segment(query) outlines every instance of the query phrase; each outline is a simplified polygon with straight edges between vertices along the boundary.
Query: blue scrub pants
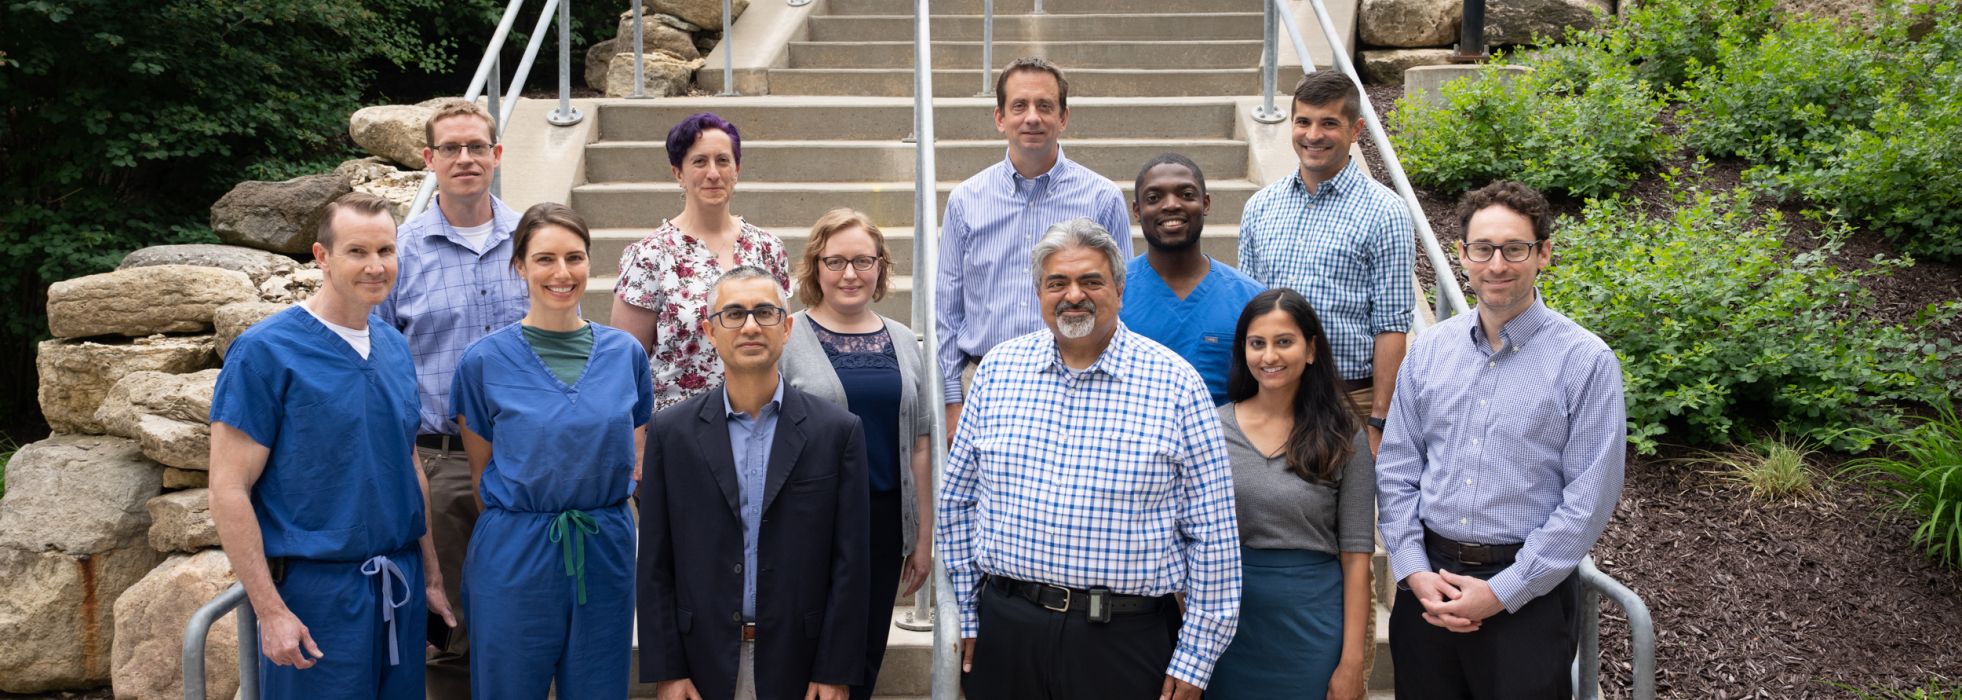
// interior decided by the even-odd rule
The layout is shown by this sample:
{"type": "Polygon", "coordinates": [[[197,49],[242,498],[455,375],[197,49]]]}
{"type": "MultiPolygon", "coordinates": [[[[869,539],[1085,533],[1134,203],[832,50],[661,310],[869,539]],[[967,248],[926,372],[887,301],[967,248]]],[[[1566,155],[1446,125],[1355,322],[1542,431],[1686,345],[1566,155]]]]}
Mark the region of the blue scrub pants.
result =
{"type": "Polygon", "coordinates": [[[470,657],[473,699],[488,700],[507,698],[533,700],[546,697],[555,678],[557,698],[624,698],[628,694],[634,601],[635,524],[625,502],[589,511],[595,532],[563,527],[559,541],[552,540],[553,523],[561,514],[487,508],[477,521],[464,566],[463,603],[472,628],[470,657]],[[567,574],[567,544],[583,538],[585,603],[578,602],[578,577],[567,574]]]}
{"type": "Polygon", "coordinates": [[[422,558],[417,545],[384,556],[394,567],[384,567],[376,560],[353,562],[288,559],[283,582],[276,586],[284,602],[308,630],[323,656],[309,669],[275,665],[261,653],[259,664],[263,698],[284,700],[345,699],[423,699],[427,613],[422,558]],[[393,625],[384,619],[385,599],[400,604],[392,609],[393,625]],[[395,640],[396,662],[390,659],[390,632],[395,640]]]}

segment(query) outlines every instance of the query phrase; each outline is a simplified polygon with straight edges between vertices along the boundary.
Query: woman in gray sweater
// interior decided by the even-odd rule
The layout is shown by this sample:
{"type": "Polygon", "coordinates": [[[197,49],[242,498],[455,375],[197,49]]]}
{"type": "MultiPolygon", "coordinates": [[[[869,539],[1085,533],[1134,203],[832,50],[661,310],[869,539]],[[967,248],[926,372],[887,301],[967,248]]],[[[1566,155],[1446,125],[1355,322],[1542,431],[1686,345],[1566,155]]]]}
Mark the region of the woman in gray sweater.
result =
{"type": "Polygon", "coordinates": [[[1240,625],[1234,641],[1219,659],[1206,695],[1210,699],[1257,698],[1361,699],[1365,694],[1364,664],[1366,616],[1370,614],[1369,560],[1373,547],[1374,466],[1366,439],[1342,390],[1332,354],[1314,310],[1300,293],[1283,288],[1264,291],[1248,303],[1238,321],[1228,377],[1229,403],[1218,409],[1232,468],[1243,553],[1243,593],[1240,625]]]}

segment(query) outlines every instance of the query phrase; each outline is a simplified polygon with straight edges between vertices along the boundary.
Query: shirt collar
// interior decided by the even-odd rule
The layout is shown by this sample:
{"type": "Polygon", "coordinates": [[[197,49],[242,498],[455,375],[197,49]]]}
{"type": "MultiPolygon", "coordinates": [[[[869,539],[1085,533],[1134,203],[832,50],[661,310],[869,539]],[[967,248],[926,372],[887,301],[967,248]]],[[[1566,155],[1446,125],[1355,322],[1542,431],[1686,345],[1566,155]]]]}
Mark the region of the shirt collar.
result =
{"type": "MultiPolygon", "coordinates": [[[[514,215],[495,195],[490,195],[492,210],[491,231],[484,250],[489,250],[510,236],[510,232],[515,228],[514,215]]],[[[422,236],[426,238],[445,238],[458,245],[462,246],[462,239],[455,226],[449,221],[440,207],[440,193],[433,194],[425,211],[433,214],[437,226],[427,228],[422,231],[422,236]]]]}
{"type": "Polygon", "coordinates": [[[1123,322],[1119,320],[1110,342],[1096,361],[1086,369],[1079,371],[1071,369],[1062,358],[1052,330],[1045,332],[1038,357],[1047,358],[1047,362],[1038,366],[1039,371],[1044,369],[1063,375],[1100,373],[1116,378],[1122,378],[1132,346],[1131,333],[1123,322]]]}
{"type": "MultiPolygon", "coordinates": [[[[779,373],[779,379],[771,399],[763,407],[759,409],[757,417],[780,410],[785,385],[783,378],[779,373]]],[[[730,403],[726,383],[721,391],[725,412],[725,416],[732,419],[741,418],[755,418],[736,411],[730,403]]]]}
{"type": "Polygon", "coordinates": [[[1059,144],[1056,161],[1052,165],[1050,169],[1032,178],[1026,178],[1021,175],[1007,155],[1006,148],[1002,163],[1007,175],[1008,182],[1012,187],[1023,181],[1032,181],[1039,182],[1052,181],[1064,171],[1065,163],[1069,162],[1064,153],[1062,148],[1059,144]]]}
{"type": "MultiPolygon", "coordinates": [[[[1323,182],[1313,195],[1320,196],[1345,193],[1355,184],[1357,178],[1362,177],[1357,157],[1352,153],[1347,164],[1335,177],[1323,182]]],[[[1305,181],[1302,179],[1300,170],[1297,165],[1291,176],[1294,188],[1299,192],[1305,195],[1309,194],[1305,181]]]]}
{"type": "MultiPolygon", "coordinates": [[[[1516,351],[1523,348],[1549,320],[1551,313],[1539,292],[1535,289],[1533,303],[1524,311],[1503,325],[1500,332],[1506,347],[1516,351]]],[[[1473,308],[1473,320],[1471,331],[1471,338],[1475,345],[1484,340],[1486,347],[1490,347],[1489,339],[1485,337],[1484,327],[1479,321],[1479,315],[1483,310],[1483,304],[1473,308]]]]}

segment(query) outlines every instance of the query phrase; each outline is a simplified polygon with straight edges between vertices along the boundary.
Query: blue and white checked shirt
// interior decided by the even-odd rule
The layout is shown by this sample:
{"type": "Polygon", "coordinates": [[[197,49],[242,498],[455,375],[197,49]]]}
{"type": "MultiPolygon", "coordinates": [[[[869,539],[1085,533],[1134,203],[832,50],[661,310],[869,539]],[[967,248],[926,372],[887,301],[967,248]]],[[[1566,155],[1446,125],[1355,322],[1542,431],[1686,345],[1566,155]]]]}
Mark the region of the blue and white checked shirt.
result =
{"type": "Polygon", "coordinates": [[[739,485],[739,508],[744,531],[744,584],[742,612],[745,621],[754,622],[756,618],[756,596],[761,517],[769,461],[779,420],[784,383],[780,377],[772,398],[760,408],[755,416],[737,412],[729,402],[726,389],[716,388],[723,396],[730,443],[739,485]]]}
{"type": "Polygon", "coordinates": [[[1048,329],[1005,341],[982,360],[953,443],[939,497],[936,538],[960,606],[962,637],[974,637],[979,627],[976,600],[983,574],[1081,589],[1103,585],[1120,594],[1154,596],[1185,590],[1187,609],[1168,674],[1202,687],[1236,630],[1241,597],[1241,555],[1230,470],[1223,435],[1203,379],[1178,355],[1120,324],[1108,348],[1092,367],[1077,373],[1067,368],[1048,329]]]}
{"type": "Polygon", "coordinates": [[[1130,258],[1129,209],[1119,188],[1108,179],[1068,159],[1059,149],[1057,161],[1049,171],[1032,179],[1022,177],[1006,158],[963,182],[950,193],[942,223],[936,294],[935,322],[939,345],[939,360],[947,404],[962,401],[961,375],[967,361],[982,357],[999,343],[1044,328],[1030,267],[1031,249],[1049,226],[1077,217],[1090,217],[1113,235],[1125,259],[1130,258]]]}
{"type": "Polygon", "coordinates": [[[1623,378],[1617,357],[1602,340],[1536,299],[1531,308],[1502,326],[1503,347],[1495,353],[1477,319],[1481,308],[1446,320],[1420,338],[1401,365],[1377,464],[1379,523],[1395,581],[1432,568],[1423,544],[1423,527],[1459,542],[1524,545],[1510,566],[1488,580],[1496,596],[1511,612],[1551,590],[1576,567],[1605,529],[1623,485],[1626,430],[1623,378]]]}
{"type": "Polygon", "coordinates": [[[1395,193],[1363,174],[1357,159],[1352,158],[1342,172],[1309,193],[1298,171],[1263,188],[1248,200],[1241,217],[1238,259],[1240,271],[1269,288],[1288,287],[1303,294],[1319,316],[1343,379],[1372,378],[1375,334],[1408,332],[1413,310],[1414,231],[1408,211],[1395,193]]]}
{"type": "Polygon", "coordinates": [[[373,312],[381,322],[400,331],[408,340],[416,370],[420,407],[420,434],[457,435],[457,426],[448,412],[453,374],[466,347],[491,331],[519,321],[528,310],[528,286],[511,267],[512,235],[520,216],[493,196],[493,228],[482,255],[470,249],[433,200],[426,210],[397,228],[398,279],[390,294],[373,312]]]}

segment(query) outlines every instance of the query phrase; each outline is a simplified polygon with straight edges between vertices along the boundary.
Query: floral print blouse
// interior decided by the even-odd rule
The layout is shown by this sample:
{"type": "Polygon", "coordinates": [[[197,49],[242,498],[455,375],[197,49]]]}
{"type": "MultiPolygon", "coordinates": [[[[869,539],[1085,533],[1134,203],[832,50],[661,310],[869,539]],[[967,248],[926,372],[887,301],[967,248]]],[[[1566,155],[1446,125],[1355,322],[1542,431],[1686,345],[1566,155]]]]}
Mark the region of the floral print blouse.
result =
{"type": "MultiPolygon", "coordinates": [[[[686,234],[668,220],[650,235],[624,249],[615,293],[624,302],[657,313],[650,359],[656,412],[719,385],[724,369],[710,341],[701,334],[699,322],[706,314],[709,292],[722,270],[708,246],[686,234]]],[[[759,267],[769,272],[788,295],[789,269],[786,250],[779,237],[742,221],[734,249],[735,264],[759,267]]]]}

